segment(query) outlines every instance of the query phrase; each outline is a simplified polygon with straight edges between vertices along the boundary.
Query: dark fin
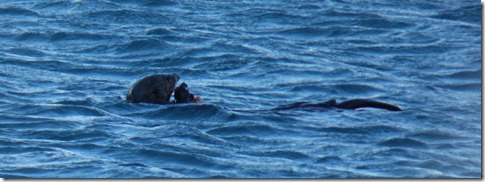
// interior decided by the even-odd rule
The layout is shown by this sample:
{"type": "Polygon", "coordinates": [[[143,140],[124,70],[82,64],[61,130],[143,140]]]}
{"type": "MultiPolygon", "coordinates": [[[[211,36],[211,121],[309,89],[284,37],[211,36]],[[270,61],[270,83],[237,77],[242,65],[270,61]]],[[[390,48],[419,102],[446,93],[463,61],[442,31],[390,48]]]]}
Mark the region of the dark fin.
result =
{"type": "Polygon", "coordinates": [[[336,105],[337,108],[346,109],[354,109],[367,107],[385,109],[391,111],[403,111],[399,107],[389,104],[381,102],[365,99],[350,99],[352,100],[345,101],[336,105]]]}

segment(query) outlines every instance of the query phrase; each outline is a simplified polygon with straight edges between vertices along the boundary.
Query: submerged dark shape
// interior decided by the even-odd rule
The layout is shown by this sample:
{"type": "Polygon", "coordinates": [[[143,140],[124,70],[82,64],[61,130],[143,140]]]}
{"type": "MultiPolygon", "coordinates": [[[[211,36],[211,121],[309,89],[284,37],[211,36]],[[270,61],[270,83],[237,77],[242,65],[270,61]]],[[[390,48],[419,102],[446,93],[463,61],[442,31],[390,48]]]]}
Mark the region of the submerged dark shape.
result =
{"type": "Polygon", "coordinates": [[[337,104],[336,106],[337,108],[346,109],[354,109],[367,107],[374,108],[385,109],[391,111],[402,111],[402,109],[394,105],[393,105],[386,103],[376,101],[367,99],[350,99],[352,100],[345,101],[337,104]]]}
{"type": "Polygon", "coordinates": [[[303,102],[299,102],[274,108],[270,110],[286,110],[302,108],[329,108],[334,107],[342,109],[355,109],[367,107],[373,108],[384,109],[391,111],[402,111],[402,109],[394,105],[367,99],[353,99],[349,100],[339,103],[337,103],[335,99],[333,99],[328,101],[317,103],[303,102]]]}
{"type": "MultiPolygon", "coordinates": [[[[160,104],[175,103],[181,103],[202,102],[201,98],[189,92],[188,84],[182,82],[177,88],[175,86],[180,77],[175,74],[158,74],[144,77],[136,82],[134,84],[130,89],[126,97],[127,100],[135,103],[144,102],[160,104]],[[174,90],[175,101],[170,102],[170,98],[174,90]]],[[[335,99],[317,103],[305,102],[299,102],[274,108],[269,110],[285,110],[305,108],[331,108],[333,107],[343,109],[355,109],[367,107],[374,108],[385,109],[391,111],[402,111],[399,107],[387,103],[366,99],[353,99],[338,103],[337,103],[335,99]]]]}
{"type": "Polygon", "coordinates": [[[133,84],[133,85],[129,90],[126,96],[126,100],[136,103],[143,102],[161,104],[170,103],[170,98],[175,87],[176,83],[179,79],[179,76],[175,74],[155,74],[157,75],[152,75],[144,77],[133,84]]]}

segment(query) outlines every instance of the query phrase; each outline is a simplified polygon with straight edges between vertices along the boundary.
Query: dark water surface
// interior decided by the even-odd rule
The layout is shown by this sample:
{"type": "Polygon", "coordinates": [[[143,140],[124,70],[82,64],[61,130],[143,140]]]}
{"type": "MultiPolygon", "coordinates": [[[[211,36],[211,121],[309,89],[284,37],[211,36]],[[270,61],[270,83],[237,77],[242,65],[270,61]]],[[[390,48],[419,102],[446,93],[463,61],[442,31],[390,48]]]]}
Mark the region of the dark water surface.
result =
{"type": "Polygon", "coordinates": [[[375,177],[398,178],[404,177],[421,178],[481,178],[481,24],[481,6],[477,0],[445,1],[402,0],[398,1],[321,0],[315,1],[247,1],[91,0],[3,0],[0,6],[0,177],[127,178],[161,177],[313,178],[360,178],[375,177]],[[205,104],[160,105],[127,103],[124,98],[129,87],[140,77],[160,73],[177,73],[191,90],[205,100],[205,104]],[[399,105],[404,111],[396,112],[374,109],[344,110],[332,109],[255,112],[289,103],[304,101],[346,100],[353,98],[368,98],[399,105]]]}

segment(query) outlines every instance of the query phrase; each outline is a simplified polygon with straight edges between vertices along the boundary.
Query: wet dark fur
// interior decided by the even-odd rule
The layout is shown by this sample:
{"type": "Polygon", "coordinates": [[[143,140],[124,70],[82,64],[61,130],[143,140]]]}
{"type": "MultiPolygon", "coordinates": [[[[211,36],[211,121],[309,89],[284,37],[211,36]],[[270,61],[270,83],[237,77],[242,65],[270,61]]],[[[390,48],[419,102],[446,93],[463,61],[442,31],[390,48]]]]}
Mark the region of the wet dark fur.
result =
{"type": "Polygon", "coordinates": [[[176,104],[177,103],[188,103],[190,100],[190,95],[187,84],[183,83],[179,85],[175,90],[174,96],[176,104]]]}
{"type": "Polygon", "coordinates": [[[159,74],[155,75],[152,75],[144,77],[133,84],[133,85],[129,90],[126,96],[127,100],[134,103],[143,102],[161,104],[169,103],[172,93],[174,89],[179,78],[176,74],[159,74]]]}

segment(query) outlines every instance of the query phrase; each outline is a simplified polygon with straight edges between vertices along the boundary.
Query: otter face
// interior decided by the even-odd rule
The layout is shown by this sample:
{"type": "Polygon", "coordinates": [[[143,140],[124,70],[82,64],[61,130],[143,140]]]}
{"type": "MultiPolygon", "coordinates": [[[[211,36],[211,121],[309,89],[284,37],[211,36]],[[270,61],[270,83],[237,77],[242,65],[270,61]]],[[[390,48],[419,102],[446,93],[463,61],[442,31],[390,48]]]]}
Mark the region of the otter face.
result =
{"type": "Polygon", "coordinates": [[[175,90],[174,97],[176,101],[176,103],[187,103],[189,102],[190,92],[189,92],[187,84],[183,83],[181,83],[175,90]]]}

